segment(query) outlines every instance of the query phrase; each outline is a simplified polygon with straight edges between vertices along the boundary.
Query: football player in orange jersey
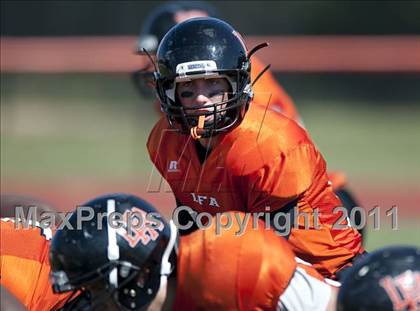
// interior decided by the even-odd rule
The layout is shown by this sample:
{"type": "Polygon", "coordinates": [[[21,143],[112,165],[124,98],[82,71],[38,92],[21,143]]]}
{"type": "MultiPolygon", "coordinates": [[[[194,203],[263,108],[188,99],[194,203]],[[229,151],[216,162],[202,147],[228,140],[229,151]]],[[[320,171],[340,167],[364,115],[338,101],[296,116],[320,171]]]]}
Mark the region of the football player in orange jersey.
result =
{"type": "MultiPolygon", "coordinates": [[[[293,311],[318,310],[334,310],[337,291],[336,282],[326,280],[309,265],[296,257],[285,240],[279,237],[270,229],[265,229],[262,221],[248,221],[244,228],[240,228],[239,222],[244,222],[246,214],[231,212],[221,217],[219,223],[215,216],[208,227],[181,238],[178,245],[176,227],[162,219],[160,225],[153,227],[141,226],[128,235],[128,218],[123,218],[123,227],[115,228],[111,223],[111,213],[141,212],[158,216],[157,211],[143,200],[130,195],[117,194],[100,197],[84,205],[95,207],[95,215],[76,229],[63,228],[53,238],[50,254],[53,287],[57,292],[79,291],[79,295],[64,306],[64,310],[285,310],[293,311]],[[217,226],[223,226],[219,234],[217,226]],[[234,218],[237,222],[227,223],[234,218]]],[[[76,212],[68,221],[75,228],[77,223],[76,212]]]]}
{"type": "Polygon", "coordinates": [[[333,191],[327,176],[325,162],[304,129],[291,120],[280,114],[252,103],[253,94],[250,76],[251,63],[250,58],[256,49],[248,51],[242,38],[229,24],[217,19],[204,17],[187,20],[172,28],[160,43],[157,53],[156,90],[166,117],[159,120],[149,136],[148,148],[151,159],[160,173],[168,182],[179,204],[187,206],[198,212],[206,212],[213,214],[229,210],[270,213],[273,223],[279,213],[317,215],[308,220],[300,218],[287,237],[297,256],[313,264],[324,276],[333,277],[340,270],[350,265],[355,256],[364,252],[360,234],[349,225],[340,211],[333,210],[342,204],[333,191]]]}
{"type": "MultiPolygon", "coordinates": [[[[211,5],[203,1],[169,1],[159,6],[154,10],[150,14],[143,24],[142,30],[137,44],[136,51],[139,55],[144,55],[144,49],[152,55],[156,54],[159,43],[171,27],[190,18],[207,16],[214,17],[218,16],[216,9],[211,5]]],[[[281,113],[294,120],[299,123],[302,122],[293,101],[284,89],[275,79],[271,71],[267,70],[258,81],[253,90],[255,95],[254,103],[281,113]]],[[[143,97],[153,97],[152,88],[151,89],[153,65],[148,61],[143,68],[134,72],[132,76],[134,83],[143,97]]],[[[251,81],[255,80],[258,75],[267,67],[255,56],[253,60],[253,66],[251,69],[251,81]]],[[[156,101],[156,109],[161,112],[160,102],[156,101]]]]}
{"type": "MultiPolygon", "coordinates": [[[[213,6],[206,2],[202,1],[169,1],[159,6],[151,12],[143,24],[142,30],[137,44],[136,51],[139,55],[144,55],[144,49],[152,55],[156,54],[159,43],[170,28],[187,19],[195,17],[218,17],[218,12],[213,6]]],[[[265,109],[269,109],[283,114],[303,127],[303,122],[291,98],[280,84],[276,80],[270,69],[264,71],[266,65],[255,56],[252,61],[251,74],[251,81],[254,81],[260,73],[265,72],[253,87],[254,98],[253,105],[260,105],[265,109]]],[[[334,191],[348,211],[349,216],[352,209],[359,205],[353,194],[349,191],[345,174],[339,171],[328,172],[328,177],[331,182],[334,191]]],[[[135,84],[143,97],[147,98],[152,96],[152,87],[153,67],[151,63],[147,62],[144,68],[133,73],[132,77],[135,84]]],[[[359,213],[355,213],[353,221],[359,229],[361,222],[361,217],[359,213]]],[[[155,101],[156,110],[162,113],[159,101],[155,101]]],[[[358,231],[363,234],[363,227],[358,231]]]]}
{"type": "Polygon", "coordinates": [[[46,310],[56,310],[62,306],[71,294],[54,294],[49,281],[50,266],[48,260],[48,256],[50,241],[53,233],[51,229],[44,229],[34,226],[29,222],[29,227],[25,228],[19,223],[16,229],[15,218],[1,218],[1,223],[0,227],[1,231],[0,262],[1,267],[0,276],[0,281],[2,289],[5,293],[5,301],[2,301],[2,309],[7,310],[12,307],[10,303],[17,305],[21,304],[24,309],[41,311],[46,310]],[[12,301],[15,296],[16,300],[12,301]]]}

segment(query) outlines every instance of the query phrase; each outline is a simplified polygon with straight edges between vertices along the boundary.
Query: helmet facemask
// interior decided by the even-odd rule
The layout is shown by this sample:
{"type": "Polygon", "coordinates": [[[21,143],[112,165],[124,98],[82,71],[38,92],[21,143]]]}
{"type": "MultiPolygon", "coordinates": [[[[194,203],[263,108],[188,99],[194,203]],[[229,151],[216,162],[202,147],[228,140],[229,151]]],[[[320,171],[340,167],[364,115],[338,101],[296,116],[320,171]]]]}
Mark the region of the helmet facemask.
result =
{"type": "Polygon", "coordinates": [[[121,310],[130,310],[132,309],[122,297],[123,294],[130,295],[130,288],[137,284],[142,270],[138,267],[134,266],[127,262],[121,261],[112,261],[101,267],[84,275],[78,276],[68,277],[64,271],[51,272],[50,279],[55,293],[62,293],[70,291],[74,293],[65,305],[63,310],[98,310],[103,308],[111,302],[121,310]],[[118,286],[115,287],[110,281],[110,275],[115,268],[118,272],[118,286]]]}
{"type": "Polygon", "coordinates": [[[243,118],[253,95],[250,83],[250,76],[246,67],[250,64],[244,64],[243,69],[223,69],[211,68],[212,61],[196,61],[184,64],[179,64],[177,67],[199,66],[210,67],[210,70],[194,70],[178,72],[176,76],[171,79],[158,79],[157,84],[158,94],[160,98],[162,111],[166,113],[170,124],[185,134],[190,134],[195,138],[200,138],[193,136],[199,136],[204,138],[228,131],[239,125],[243,118]],[[223,78],[229,82],[229,89],[227,99],[207,105],[199,105],[187,107],[181,105],[179,98],[176,95],[176,90],[177,84],[186,81],[191,81],[202,78],[206,79],[223,78]],[[213,116],[212,120],[207,120],[200,125],[199,118],[204,118],[208,116],[213,116]],[[192,134],[194,128],[198,135],[192,134]]]}
{"type": "Polygon", "coordinates": [[[154,88],[155,86],[153,74],[153,68],[150,64],[146,65],[142,68],[136,71],[132,72],[131,77],[133,83],[136,88],[141,96],[147,98],[147,99],[155,97],[154,96],[154,88]]]}
{"type": "Polygon", "coordinates": [[[70,297],[63,310],[67,311],[74,310],[101,310],[112,301],[115,306],[120,310],[138,310],[152,302],[162,287],[166,287],[166,279],[174,270],[173,264],[169,263],[177,260],[169,257],[176,257],[176,241],[174,237],[173,242],[168,244],[163,256],[157,252],[152,254],[148,264],[140,268],[125,261],[112,261],[101,267],[89,273],[79,276],[68,277],[64,271],[51,272],[50,279],[55,293],[62,293],[71,291],[75,294],[70,297]],[[114,269],[117,269],[118,279],[118,286],[112,284],[110,275],[114,269]]]}
{"type": "Polygon", "coordinates": [[[253,95],[250,75],[251,71],[251,64],[250,59],[256,48],[248,52],[245,44],[241,36],[232,26],[221,20],[208,17],[201,18],[191,18],[175,26],[169,30],[160,43],[156,55],[155,73],[156,91],[161,103],[161,110],[166,114],[170,125],[185,134],[190,134],[194,138],[204,138],[230,131],[242,122],[253,95]],[[189,80],[215,78],[227,78],[231,87],[231,95],[224,101],[198,107],[182,106],[175,96],[176,85],[181,81],[189,80]],[[205,120],[206,116],[214,116],[205,120]],[[210,118],[214,122],[209,122],[210,118]]]}

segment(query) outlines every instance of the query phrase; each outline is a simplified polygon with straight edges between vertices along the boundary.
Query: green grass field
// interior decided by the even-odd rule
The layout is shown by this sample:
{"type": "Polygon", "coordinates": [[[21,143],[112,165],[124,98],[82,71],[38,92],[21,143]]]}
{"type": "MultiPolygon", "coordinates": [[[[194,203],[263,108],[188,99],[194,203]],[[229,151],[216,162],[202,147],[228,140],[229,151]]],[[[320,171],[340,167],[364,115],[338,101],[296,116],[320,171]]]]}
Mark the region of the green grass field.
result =
{"type": "MultiPolygon", "coordinates": [[[[149,100],[139,97],[126,76],[114,75],[3,75],[1,81],[1,171],[2,191],[16,190],[10,184],[38,182],[59,184],[61,180],[96,179],[105,183],[133,179],[146,184],[151,167],[145,145],[149,131],[157,119],[157,114],[149,100]]],[[[347,99],[341,102],[313,100],[303,97],[296,101],[307,128],[326,159],[330,169],[339,169],[346,172],[351,182],[356,188],[369,187],[386,191],[410,188],[417,189],[417,199],[420,192],[420,145],[418,136],[420,132],[420,104],[411,102],[398,102],[383,106],[347,99]]],[[[409,207],[414,210],[415,219],[402,219],[400,230],[394,231],[384,228],[378,232],[369,231],[367,243],[369,249],[394,243],[419,244],[419,202],[409,207]]]]}

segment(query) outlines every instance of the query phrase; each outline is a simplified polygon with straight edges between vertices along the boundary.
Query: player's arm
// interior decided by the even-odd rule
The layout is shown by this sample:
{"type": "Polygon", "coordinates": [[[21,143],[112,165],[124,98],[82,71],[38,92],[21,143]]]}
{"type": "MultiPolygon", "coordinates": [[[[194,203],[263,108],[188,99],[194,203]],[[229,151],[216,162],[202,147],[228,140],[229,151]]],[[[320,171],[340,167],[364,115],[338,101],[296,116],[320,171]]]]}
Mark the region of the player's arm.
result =
{"type": "Polygon", "coordinates": [[[315,147],[311,144],[307,143],[295,147],[278,155],[271,160],[266,162],[263,167],[249,175],[248,183],[250,187],[248,190],[248,209],[252,211],[264,211],[266,207],[270,207],[270,212],[275,212],[286,209],[295,203],[295,206],[300,198],[309,188],[313,184],[317,174],[323,174],[318,172],[319,168],[318,166],[319,154],[315,147]]]}
{"type": "Polygon", "coordinates": [[[336,311],[336,299],[339,287],[331,285],[320,279],[311,275],[303,268],[298,266],[295,271],[293,276],[286,290],[279,298],[277,310],[282,311],[298,311],[302,310],[325,311],[336,311]]]}
{"type": "Polygon", "coordinates": [[[268,205],[271,213],[284,212],[289,215],[289,224],[285,224],[289,237],[289,241],[297,255],[310,262],[326,277],[335,277],[335,273],[346,266],[350,265],[357,254],[364,251],[361,245],[361,238],[357,231],[347,226],[340,230],[334,227],[341,215],[333,211],[336,206],[340,206],[340,202],[328,184],[328,179],[326,173],[326,163],[314,145],[309,140],[290,149],[280,156],[276,166],[270,163],[264,168],[259,171],[255,179],[256,190],[249,198],[248,208],[252,211],[264,212],[268,205]],[[297,226],[293,225],[295,218],[292,213],[298,213],[308,217],[297,217],[297,226]]]}
{"type": "Polygon", "coordinates": [[[1,305],[1,310],[12,311],[23,311],[27,310],[23,304],[6,288],[4,286],[0,285],[1,305]]]}
{"type": "Polygon", "coordinates": [[[274,230],[279,232],[281,236],[288,238],[291,232],[292,224],[285,223],[287,218],[293,220],[296,212],[298,204],[301,199],[303,194],[312,185],[315,168],[315,162],[317,158],[317,152],[314,146],[307,144],[299,145],[287,151],[281,153],[278,157],[273,157],[272,161],[266,161],[261,169],[249,174],[247,184],[251,187],[247,189],[248,199],[248,211],[270,213],[270,221],[274,230]]]}

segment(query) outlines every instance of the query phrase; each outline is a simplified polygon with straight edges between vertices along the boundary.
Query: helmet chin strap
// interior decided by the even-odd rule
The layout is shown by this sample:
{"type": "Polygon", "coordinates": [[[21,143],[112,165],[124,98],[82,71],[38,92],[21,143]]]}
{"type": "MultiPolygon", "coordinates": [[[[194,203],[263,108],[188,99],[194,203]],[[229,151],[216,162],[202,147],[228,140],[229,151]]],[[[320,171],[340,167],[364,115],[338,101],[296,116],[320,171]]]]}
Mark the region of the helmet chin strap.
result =
{"type": "Polygon", "coordinates": [[[198,119],[198,125],[194,127],[193,126],[190,130],[191,135],[194,140],[201,138],[200,132],[203,130],[205,121],[205,117],[204,115],[200,115],[198,119]]]}

